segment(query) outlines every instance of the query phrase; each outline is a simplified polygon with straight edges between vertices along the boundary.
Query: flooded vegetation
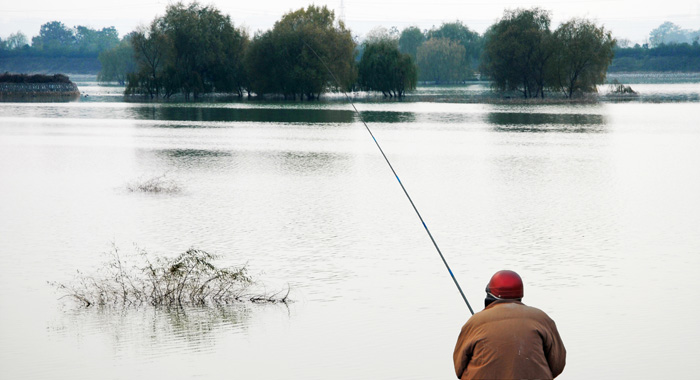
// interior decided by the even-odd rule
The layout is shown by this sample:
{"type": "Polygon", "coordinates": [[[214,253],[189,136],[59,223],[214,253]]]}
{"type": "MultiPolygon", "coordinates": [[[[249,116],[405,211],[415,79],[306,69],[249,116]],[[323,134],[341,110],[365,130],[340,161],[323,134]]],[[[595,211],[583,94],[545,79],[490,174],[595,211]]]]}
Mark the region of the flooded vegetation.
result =
{"type": "Polygon", "coordinates": [[[167,174],[138,179],[127,184],[127,190],[131,192],[138,192],[158,194],[175,194],[182,191],[182,186],[174,180],[167,177],[167,174]]]}
{"type": "Polygon", "coordinates": [[[128,307],[146,305],[160,307],[211,306],[226,305],[244,302],[263,303],[289,303],[289,288],[286,293],[266,294],[251,294],[253,281],[248,275],[245,267],[218,268],[215,264],[216,256],[202,250],[191,248],[173,258],[154,257],[143,250],[138,250],[137,255],[131,257],[134,262],[125,257],[115,245],[107,255],[109,260],[94,274],[85,274],[79,271],[76,279],[70,283],[52,283],[64,296],[75,299],[86,307],[95,306],[114,306],[128,307]]]}

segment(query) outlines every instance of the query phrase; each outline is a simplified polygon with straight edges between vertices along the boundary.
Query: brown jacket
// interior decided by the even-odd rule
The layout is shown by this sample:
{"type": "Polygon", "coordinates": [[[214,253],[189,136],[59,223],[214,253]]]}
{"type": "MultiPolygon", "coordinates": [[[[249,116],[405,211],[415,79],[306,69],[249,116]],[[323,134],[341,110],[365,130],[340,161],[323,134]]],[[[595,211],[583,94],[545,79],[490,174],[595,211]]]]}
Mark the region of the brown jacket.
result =
{"type": "Polygon", "coordinates": [[[516,300],[497,300],[480,312],[472,316],[462,328],[455,349],[453,358],[457,377],[463,380],[472,379],[552,379],[560,374],[564,369],[566,352],[554,322],[542,311],[536,308],[527,306],[516,300]]]}

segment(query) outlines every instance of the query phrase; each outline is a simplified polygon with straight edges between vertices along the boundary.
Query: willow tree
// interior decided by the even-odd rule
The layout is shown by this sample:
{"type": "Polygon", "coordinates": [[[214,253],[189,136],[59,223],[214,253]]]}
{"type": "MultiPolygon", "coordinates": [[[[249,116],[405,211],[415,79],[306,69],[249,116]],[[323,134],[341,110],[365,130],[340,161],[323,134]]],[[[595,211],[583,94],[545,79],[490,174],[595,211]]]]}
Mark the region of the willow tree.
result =
{"type": "Polygon", "coordinates": [[[98,74],[97,79],[102,82],[117,81],[119,84],[124,85],[129,74],[136,71],[136,63],[134,59],[134,50],[132,46],[131,39],[131,34],[124,37],[120,43],[111,49],[100,52],[98,58],[101,64],[101,69],[98,74]]]}
{"type": "Polygon", "coordinates": [[[563,92],[569,99],[577,92],[596,92],[596,85],[604,83],[608,66],[612,63],[614,52],[615,41],[612,37],[610,32],[586,19],[574,19],[559,26],[553,34],[553,55],[548,67],[548,73],[552,87],[563,92]]]}
{"type": "Polygon", "coordinates": [[[430,81],[437,83],[458,82],[463,80],[470,76],[469,67],[465,58],[465,48],[457,42],[446,38],[432,38],[427,41],[417,49],[418,64],[421,80],[430,81]]]}
{"type": "Polygon", "coordinates": [[[492,78],[495,88],[501,91],[520,91],[525,98],[538,97],[544,97],[546,66],[552,54],[551,42],[550,19],[549,13],[538,8],[528,9],[506,10],[502,19],[490,27],[485,34],[484,50],[482,54],[481,72],[492,78]]]}
{"type": "Polygon", "coordinates": [[[454,22],[444,23],[437,28],[433,28],[427,32],[427,39],[448,39],[464,47],[464,58],[467,65],[475,67],[481,53],[483,41],[477,32],[473,31],[461,22],[458,20],[454,22]]]}
{"type": "MultiPolygon", "coordinates": [[[[158,26],[157,20],[154,20],[148,28],[141,26],[133,33],[130,41],[134,52],[133,58],[136,62],[136,69],[134,72],[127,74],[126,93],[132,95],[139,94],[148,95],[152,98],[156,98],[160,97],[164,90],[167,62],[171,60],[173,46],[170,40],[158,26]]],[[[171,92],[164,95],[168,97],[173,94],[171,92]]]]}
{"type": "Polygon", "coordinates": [[[408,54],[399,52],[398,40],[389,38],[382,38],[366,41],[364,45],[363,54],[358,66],[360,86],[364,89],[382,92],[384,96],[396,97],[400,98],[404,96],[406,91],[415,89],[417,81],[417,68],[412,57],[408,54]]]}
{"type": "Polygon", "coordinates": [[[325,6],[321,7],[310,5],[305,9],[301,9],[285,14],[274,26],[272,30],[258,35],[252,40],[246,58],[246,65],[250,78],[251,90],[259,95],[270,94],[280,94],[287,98],[297,98],[316,99],[324,92],[334,87],[340,86],[344,89],[349,89],[355,81],[357,75],[354,61],[355,45],[350,32],[340,20],[336,25],[334,13],[325,6]]]}
{"type": "Polygon", "coordinates": [[[412,56],[413,60],[417,60],[417,49],[425,42],[426,38],[425,34],[416,26],[411,26],[404,29],[401,33],[398,41],[399,49],[402,53],[406,53],[412,56]]]}
{"type": "Polygon", "coordinates": [[[134,53],[138,66],[137,72],[129,77],[127,91],[134,93],[146,93],[152,96],[162,95],[167,97],[176,93],[181,93],[187,98],[210,92],[233,92],[241,95],[246,80],[243,65],[243,57],[248,38],[245,32],[235,28],[229,16],[223,14],[212,6],[203,6],[195,2],[188,5],[178,3],[167,7],[165,15],[154,20],[148,28],[142,28],[136,31],[132,38],[134,53]]]}

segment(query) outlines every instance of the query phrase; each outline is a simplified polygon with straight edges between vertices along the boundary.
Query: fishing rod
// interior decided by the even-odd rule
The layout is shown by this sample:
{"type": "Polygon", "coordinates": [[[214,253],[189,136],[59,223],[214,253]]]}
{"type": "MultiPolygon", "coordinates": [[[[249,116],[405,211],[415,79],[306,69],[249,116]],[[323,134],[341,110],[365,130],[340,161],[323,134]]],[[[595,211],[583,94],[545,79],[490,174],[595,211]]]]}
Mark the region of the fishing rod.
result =
{"type": "Polygon", "coordinates": [[[342,89],[340,82],[320,55],[307,43],[302,38],[302,41],[317,57],[332,77],[338,87],[343,93],[346,98],[350,103],[360,120],[363,124],[375,143],[381,154],[394,175],[428,235],[439,255],[443,263],[447,269],[454,283],[472,315],[475,314],[463,291],[446,260],[437,243],[416,206],[385,153],[361,114],[356,107],[346,91],[342,89]]]}

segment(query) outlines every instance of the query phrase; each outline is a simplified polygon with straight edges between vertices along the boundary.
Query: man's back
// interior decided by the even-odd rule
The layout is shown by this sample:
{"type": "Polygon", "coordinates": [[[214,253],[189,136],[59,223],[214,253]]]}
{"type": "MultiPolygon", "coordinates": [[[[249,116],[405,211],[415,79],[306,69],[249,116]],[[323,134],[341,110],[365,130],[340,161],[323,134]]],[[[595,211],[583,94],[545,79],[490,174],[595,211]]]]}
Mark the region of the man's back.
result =
{"type": "Polygon", "coordinates": [[[497,300],[480,312],[471,317],[462,329],[454,353],[455,372],[462,380],[471,379],[552,379],[561,373],[565,365],[566,352],[554,322],[541,310],[527,306],[516,300],[497,300]]]}

